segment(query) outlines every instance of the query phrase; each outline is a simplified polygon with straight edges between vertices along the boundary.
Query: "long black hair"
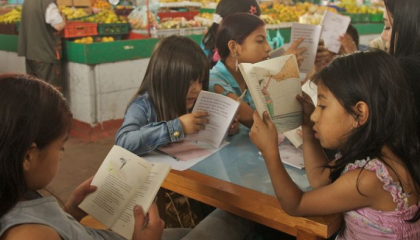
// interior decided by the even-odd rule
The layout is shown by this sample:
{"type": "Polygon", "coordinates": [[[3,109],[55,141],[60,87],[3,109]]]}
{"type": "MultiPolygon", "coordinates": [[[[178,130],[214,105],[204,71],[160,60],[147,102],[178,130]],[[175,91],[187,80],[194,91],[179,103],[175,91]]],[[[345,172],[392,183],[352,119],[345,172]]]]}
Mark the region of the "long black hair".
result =
{"type": "Polygon", "coordinates": [[[420,2],[417,0],[384,0],[385,5],[387,10],[390,17],[390,21],[392,26],[392,32],[391,36],[389,54],[399,57],[404,57],[409,56],[413,54],[417,54],[417,56],[420,56],[420,2]]]}
{"type": "MultiPolygon", "coordinates": [[[[357,102],[362,101],[369,106],[369,116],[366,123],[355,129],[349,134],[346,142],[342,144],[339,150],[341,156],[331,168],[330,178],[333,182],[340,176],[346,165],[360,159],[375,158],[382,159],[381,148],[386,145],[400,158],[415,183],[414,189],[419,193],[420,179],[420,155],[418,138],[414,131],[416,127],[412,110],[413,104],[412,96],[404,78],[404,74],[396,59],[381,50],[361,52],[336,58],[326,67],[314,76],[313,80],[320,82],[332,93],[349,114],[356,118],[357,114],[353,109],[357,102]]],[[[414,220],[417,220],[420,216],[418,212],[414,220]]]]}
{"type": "Polygon", "coordinates": [[[231,14],[224,19],[221,25],[218,30],[217,35],[216,45],[220,56],[223,61],[229,56],[230,50],[227,43],[231,40],[235,40],[238,44],[242,44],[247,37],[258,28],[266,24],[258,17],[252,14],[246,13],[235,13],[231,14]]]}
{"type": "Polygon", "coordinates": [[[32,143],[36,143],[37,147],[42,149],[68,132],[70,128],[72,115],[67,102],[61,93],[47,83],[28,75],[5,74],[0,76],[0,188],[0,218],[13,208],[19,200],[24,197],[28,189],[24,179],[23,166],[24,158],[32,143]]]}
{"type": "MultiPolygon", "coordinates": [[[[224,19],[230,14],[235,13],[243,12],[244,13],[251,13],[257,16],[261,16],[261,11],[258,2],[255,0],[221,0],[217,5],[215,13],[219,15],[224,19]]],[[[219,26],[219,23],[213,23],[205,35],[202,40],[203,46],[204,44],[204,49],[209,51],[208,58],[209,63],[211,68],[217,63],[213,61],[213,57],[216,46],[216,37],[219,26]]]]}
{"type": "Polygon", "coordinates": [[[204,90],[208,90],[209,80],[209,65],[204,53],[197,43],[190,39],[182,36],[172,35],[159,41],[151,57],[142,84],[134,97],[148,92],[153,103],[157,116],[157,121],[169,121],[187,113],[186,106],[186,97],[191,81],[200,81],[204,90]]]}

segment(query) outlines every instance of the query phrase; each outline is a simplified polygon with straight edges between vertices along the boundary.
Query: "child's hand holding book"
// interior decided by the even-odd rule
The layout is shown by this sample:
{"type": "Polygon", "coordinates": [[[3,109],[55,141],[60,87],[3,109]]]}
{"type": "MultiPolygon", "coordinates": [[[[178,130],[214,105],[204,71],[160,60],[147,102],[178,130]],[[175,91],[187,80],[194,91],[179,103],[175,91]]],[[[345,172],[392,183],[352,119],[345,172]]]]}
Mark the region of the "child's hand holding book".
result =
{"type": "Polygon", "coordinates": [[[200,130],[204,130],[206,124],[210,121],[205,117],[209,116],[209,113],[204,111],[199,111],[195,112],[183,115],[179,118],[180,121],[185,135],[195,134],[199,132],[200,130]]]}

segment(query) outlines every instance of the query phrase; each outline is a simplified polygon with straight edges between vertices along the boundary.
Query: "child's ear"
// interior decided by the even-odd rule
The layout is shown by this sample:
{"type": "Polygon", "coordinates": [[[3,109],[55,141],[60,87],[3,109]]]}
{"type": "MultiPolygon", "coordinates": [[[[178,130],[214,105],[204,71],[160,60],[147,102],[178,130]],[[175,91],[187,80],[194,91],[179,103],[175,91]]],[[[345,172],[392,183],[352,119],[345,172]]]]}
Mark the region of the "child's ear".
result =
{"type": "Polygon", "coordinates": [[[237,44],[237,42],[233,40],[230,40],[228,43],[228,47],[230,51],[231,54],[233,55],[238,53],[238,48],[239,44],[237,44]]]}
{"type": "Polygon", "coordinates": [[[357,115],[357,119],[356,120],[358,121],[358,125],[360,126],[364,125],[367,121],[369,117],[370,112],[369,110],[369,106],[364,102],[363,101],[359,101],[355,106],[354,109],[357,115]]]}
{"type": "Polygon", "coordinates": [[[32,143],[29,149],[25,155],[25,157],[23,163],[23,168],[24,172],[29,171],[31,167],[31,164],[32,166],[37,158],[38,160],[39,154],[39,150],[36,144],[37,143],[32,143]]]}

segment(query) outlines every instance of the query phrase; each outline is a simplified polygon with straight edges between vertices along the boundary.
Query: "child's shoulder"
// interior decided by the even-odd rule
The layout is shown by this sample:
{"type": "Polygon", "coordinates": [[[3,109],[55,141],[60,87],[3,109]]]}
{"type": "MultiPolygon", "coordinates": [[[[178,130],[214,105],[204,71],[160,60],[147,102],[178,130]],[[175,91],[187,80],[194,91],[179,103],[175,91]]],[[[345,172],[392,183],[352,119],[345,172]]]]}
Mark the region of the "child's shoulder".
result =
{"type": "Polygon", "coordinates": [[[139,94],[131,101],[130,105],[149,105],[151,101],[151,100],[150,96],[148,92],[144,92],[146,93],[139,94]]]}
{"type": "Polygon", "coordinates": [[[0,238],[2,240],[7,240],[30,239],[42,239],[61,240],[61,238],[57,231],[53,229],[53,228],[46,225],[40,224],[22,224],[9,228],[0,238]]]}

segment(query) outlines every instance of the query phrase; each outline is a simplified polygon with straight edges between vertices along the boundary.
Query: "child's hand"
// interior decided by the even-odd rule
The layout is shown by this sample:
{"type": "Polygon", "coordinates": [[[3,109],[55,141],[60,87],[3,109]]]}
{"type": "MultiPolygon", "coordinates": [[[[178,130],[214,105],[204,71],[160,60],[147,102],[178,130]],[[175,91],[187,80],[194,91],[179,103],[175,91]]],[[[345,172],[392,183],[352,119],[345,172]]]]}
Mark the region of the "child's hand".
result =
{"type": "Polygon", "coordinates": [[[79,221],[88,214],[83,211],[78,206],[83,200],[87,195],[93,192],[98,188],[95,186],[90,185],[93,179],[93,177],[92,177],[87,180],[78,186],[72,193],[65,205],[65,206],[64,210],[71,215],[77,220],[79,221]]]}
{"type": "Polygon", "coordinates": [[[194,134],[198,133],[200,130],[204,130],[205,128],[205,124],[206,124],[210,121],[205,117],[209,116],[209,112],[198,111],[193,113],[182,115],[179,119],[180,121],[185,135],[194,134]]]}
{"type": "Polygon", "coordinates": [[[307,49],[308,48],[304,47],[299,48],[299,45],[303,42],[305,38],[303,37],[300,38],[294,41],[286,51],[283,55],[292,54],[296,56],[296,59],[299,66],[302,62],[304,58],[301,54],[305,52],[307,49]]]}
{"type": "Polygon", "coordinates": [[[239,114],[238,117],[237,115],[229,128],[228,133],[228,135],[233,135],[237,133],[238,133],[239,129],[239,114]]]}
{"type": "Polygon", "coordinates": [[[266,112],[263,113],[263,118],[262,120],[256,110],[253,114],[253,118],[254,122],[250,131],[249,135],[251,140],[261,152],[261,153],[274,151],[278,152],[278,135],[277,130],[275,126],[270,119],[268,113],[266,112]]]}
{"type": "Polygon", "coordinates": [[[320,40],[317,49],[317,51],[315,61],[315,66],[316,72],[319,72],[323,67],[327,65],[331,58],[330,53],[326,47],[325,48],[324,42],[321,38],[320,40]]]}
{"type": "Polygon", "coordinates": [[[339,39],[343,48],[345,52],[346,53],[350,53],[354,52],[358,50],[356,45],[352,38],[349,34],[344,34],[344,35],[339,37],[339,39]]]}
{"type": "Polygon", "coordinates": [[[312,127],[313,123],[310,119],[310,117],[313,112],[315,108],[314,104],[313,104],[312,100],[309,95],[308,95],[304,92],[302,92],[302,96],[300,95],[296,95],[296,98],[298,102],[302,105],[303,109],[303,117],[302,126],[307,126],[312,127]]]}
{"type": "Polygon", "coordinates": [[[135,225],[132,240],[160,240],[163,232],[165,223],[160,217],[156,203],[153,203],[150,208],[146,217],[144,213],[140,206],[136,205],[133,210],[134,211],[135,225]]]}

